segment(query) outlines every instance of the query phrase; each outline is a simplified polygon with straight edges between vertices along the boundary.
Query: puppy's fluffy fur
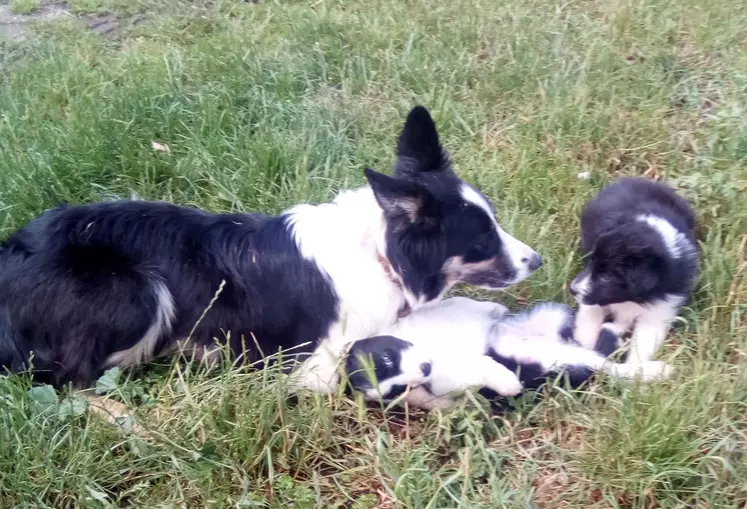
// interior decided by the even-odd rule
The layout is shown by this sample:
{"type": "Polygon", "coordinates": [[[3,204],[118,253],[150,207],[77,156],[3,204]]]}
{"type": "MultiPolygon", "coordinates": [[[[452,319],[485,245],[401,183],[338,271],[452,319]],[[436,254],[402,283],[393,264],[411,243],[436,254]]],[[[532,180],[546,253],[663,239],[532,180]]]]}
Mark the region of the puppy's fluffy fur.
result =
{"type": "Polygon", "coordinates": [[[234,355],[254,360],[281,350],[309,355],[294,373],[293,386],[322,391],[333,390],[339,356],[348,342],[376,334],[392,324],[400,313],[439,299],[454,283],[461,281],[491,289],[504,288],[525,278],[540,265],[540,255],[499,228],[490,202],[474,188],[458,178],[441,146],[434,122],[426,109],[418,106],[410,112],[399,139],[393,177],[367,170],[368,187],[341,193],[333,202],[320,205],[300,204],[275,217],[258,214],[219,214],[157,202],[119,201],[49,209],[6,240],[0,250],[0,369],[16,373],[32,365],[38,378],[58,386],[69,383],[85,387],[111,366],[136,366],[158,356],[185,349],[202,357],[212,357],[217,345],[228,345],[234,355]],[[223,281],[223,289],[203,319],[197,323],[223,281]]]}
{"type": "Polygon", "coordinates": [[[665,339],[671,322],[681,306],[690,296],[698,274],[699,259],[695,235],[695,216],[688,203],[667,185],[640,178],[621,178],[601,191],[584,209],[581,220],[583,253],[586,258],[584,269],[571,283],[570,290],[580,304],[574,332],[576,339],[587,348],[593,348],[604,320],[612,322],[619,334],[633,331],[628,359],[634,362],[651,360],[665,339]]]}
{"type": "Polygon", "coordinates": [[[363,393],[368,400],[390,400],[406,393],[404,400],[412,405],[427,408],[448,408],[454,404],[454,396],[469,388],[479,388],[487,397],[519,395],[524,389],[537,388],[549,378],[567,375],[570,385],[577,387],[599,371],[627,381],[639,376],[645,381],[667,378],[671,370],[665,363],[654,361],[638,365],[610,363],[604,358],[614,350],[617,337],[612,329],[604,327],[600,335],[600,352],[591,351],[576,344],[572,338],[573,311],[565,305],[554,303],[542,303],[524,312],[507,316],[505,307],[497,304],[456,297],[425,307],[400,320],[384,335],[357,341],[350,346],[345,366],[349,387],[363,393]]]}

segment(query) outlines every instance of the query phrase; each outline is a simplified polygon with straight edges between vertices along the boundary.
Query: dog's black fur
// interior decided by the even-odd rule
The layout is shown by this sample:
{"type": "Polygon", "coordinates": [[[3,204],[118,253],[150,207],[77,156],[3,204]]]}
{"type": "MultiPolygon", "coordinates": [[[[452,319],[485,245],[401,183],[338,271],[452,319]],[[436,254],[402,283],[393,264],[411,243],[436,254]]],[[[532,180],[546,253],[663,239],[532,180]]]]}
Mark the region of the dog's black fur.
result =
{"type": "Polygon", "coordinates": [[[586,259],[584,270],[576,279],[591,275],[590,290],[583,295],[583,304],[605,306],[616,303],[631,302],[642,304],[654,302],[670,295],[688,296],[691,292],[697,276],[698,264],[697,244],[695,236],[695,216],[687,201],[665,184],[641,178],[624,177],[606,187],[586,205],[581,217],[582,239],[582,251],[586,259]],[[682,256],[675,258],[671,255],[660,234],[643,221],[637,220],[638,216],[653,216],[663,219],[685,236],[689,246],[681,246],[682,256]]]}
{"type": "Polygon", "coordinates": [[[585,347],[592,349],[605,316],[616,325],[618,334],[631,333],[628,361],[637,362],[652,360],[666,338],[670,325],[682,306],[691,296],[699,270],[699,256],[695,233],[695,216],[688,203],[667,185],[641,178],[625,177],[604,188],[585,208],[582,214],[582,251],[586,258],[583,270],[571,283],[569,288],[579,304],[574,336],[585,347]]]}
{"type": "MultiPolygon", "coordinates": [[[[428,111],[421,106],[411,110],[399,139],[394,177],[366,170],[372,193],[360,189],[354,200],[335,201],[334,218],[356,216],[364,206],[366,223],[339,232],[337,224],[318,224],[316,208],[305,204],[274,217],[257,214],[216,214],[159,202],[125,201],[58,207],[47,211],[12,235],[0,248],[0,371],[17,372],[33,367],[38,379],[59,387],[68,383],[85,388],[112,365],[132,366],[185,347],[179,343],[190,337],[189,347],[198,354],[217,343],[228,344],[232,352],[252,361],[281,349],[312,353],[335,325],[356,316],[367,317],[367,322],[346,323],[353,340],[376,332],[396,319],[399,301],[412,307],[440,297],[451,284],[473,277],[496,288],[516,283],[517,268],[512,265],[503,242],[509,236],[497,230],[487,212],[462,197],[463,183],[452,170],[428,111]],[[365,273],[386,290],[351,303],[339,291],[342,278],[349,297],[352,280],[365,273]],[[354,244],[364,231],[385,231],[386,249],[383,253],[354,244]],[[361,252],[361,259],[341,259],[350,269],[336,280],[328,261],[335,252],[361,252]],[[207,314],[198,322],[224,280],[225,285],[207,314]],[[311,236],[312,252],[300,252],[311,236]]],[[[536,268],[538,256],[535,252],[522,270],[523,277],[536,268]]],[[[347,339],[335,337],[335,350],[347,339]]],[[[371,288],[360,288],[365,297],[371,288]]]]}
{"type": "MultiPolygon", "coordinates": [[[[169,333],[161,335],[154,351],[168,349],[173,338],[186,338],[224,279],[226,283],[218,299],[191,336],[195,344],[208,345],[223,331],[231,331],[231,350],[242,352],[241,340],[251,342],[250,332],[269,353],[321,338],[336,315],[337,298],[333,288],[313,262],[303,259],[288,232],[285,218],[250,214],[217,215],[163,203],[123,201],[75,207],[60,207],[47,211],[5,242],[0,257],[0,364],[14,371],[25,369],[31,351],[36,377],[56,385],[68,382],[87,385],[101,373],[110,354],[133,347],[154,323],[159,304],[154,284],[165,286],[173,297],[177,315],[169,333]]],[[[252,343],[248,351],[256,351],[252,343]]]]}

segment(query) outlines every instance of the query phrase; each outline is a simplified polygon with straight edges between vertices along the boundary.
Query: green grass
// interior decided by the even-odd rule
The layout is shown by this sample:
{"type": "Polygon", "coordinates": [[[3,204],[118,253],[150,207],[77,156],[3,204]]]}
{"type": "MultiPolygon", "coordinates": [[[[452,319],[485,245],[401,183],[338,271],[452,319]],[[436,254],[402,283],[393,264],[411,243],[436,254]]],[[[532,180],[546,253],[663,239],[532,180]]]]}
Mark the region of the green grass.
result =
{"type": "MultiPolygon", "coordinates": [[[[362,184],[365,165],[384,171],[392,165],[395,138],[409,108],[419,102],[431,108],[458,172],[493,198],[502,225],[542,253],[546,266],[528,281],[500,296],[469,293],[515,306],[538,300],[569,300],[565,285],[578,268],[578,216],[585,202],[606,182],[623,173],[663,178],[675,186],[697,206],[704,263],[697,291],[661,355],[678,368],[674,382],[622,390],[606,380],[580,395],[559,390],[506,416],[490,416],[471,398],[451,414],[385,413],[342,398],[304,395],[291,404],[281,382],[269,372],[225,371],[209,374],[178,363],[143,370],[135,382],[120,383],[121,397],[134,405],[155,438],[142,442],[90,418],[41,411],[24,378],[0,378],[0,507],[283,507],[540,508],[742,508],[747,498],[747,262],[747,11],[739,0],[569,1],[525,0],[329,1],[226,2],[153,2],[148,23],[134,28],[117,44],[88,34],[72,22],[39,26],[39,37],[0,51],[0,235],[5,236],[48,206],[138,195],[220,211],[278,211],[298,201],[328,199],[339,189],[362,184]],[[168,144],[171,152],[153,151],[152,141],[168,144]],[[143,404],[143,391],[157,402],[143,404]]],[[[117,0],[110,5],[123,13],[149,8],[149,3],[117,0]]]]}

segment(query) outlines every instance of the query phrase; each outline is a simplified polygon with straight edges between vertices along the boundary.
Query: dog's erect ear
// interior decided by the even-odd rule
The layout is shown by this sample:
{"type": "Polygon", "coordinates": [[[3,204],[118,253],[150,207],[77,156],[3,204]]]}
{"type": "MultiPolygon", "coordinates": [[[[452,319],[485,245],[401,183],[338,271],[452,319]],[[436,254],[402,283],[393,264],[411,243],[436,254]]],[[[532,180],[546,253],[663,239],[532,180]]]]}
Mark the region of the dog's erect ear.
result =
{"type": "Polygon", "coordinates": [[[427,109],[422,106],[417,106],[410,111],[398,141],[397,150],[397,159],[394,172],[396,176],[412,176],[420,172],[438,171],[450,169],[450,165],[446,154],[441,147],[435,123],[427,109]]]}
{"type": "Polygon", "coordinates": [[[404,220],[410,223],[424,222],[435,215],[435,201],[431,193],[421,186],[409,181],[388,176],[367,168],[365,174],[379,205],[388,219],[404,220]]]}

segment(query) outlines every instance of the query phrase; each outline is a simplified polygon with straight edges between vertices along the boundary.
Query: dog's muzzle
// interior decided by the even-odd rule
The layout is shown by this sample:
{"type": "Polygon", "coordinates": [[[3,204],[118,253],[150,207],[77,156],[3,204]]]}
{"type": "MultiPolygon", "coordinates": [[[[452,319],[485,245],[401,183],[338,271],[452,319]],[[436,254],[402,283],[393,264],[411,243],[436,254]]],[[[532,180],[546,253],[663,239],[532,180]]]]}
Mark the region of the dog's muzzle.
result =
{"type": "Polygon", "coordinates": [[[583,298],[588,292],[590,282],[588,273],[584,272],[575,277],[571,282],[569,286],[569,293],[578,299],[583,298]]]}

